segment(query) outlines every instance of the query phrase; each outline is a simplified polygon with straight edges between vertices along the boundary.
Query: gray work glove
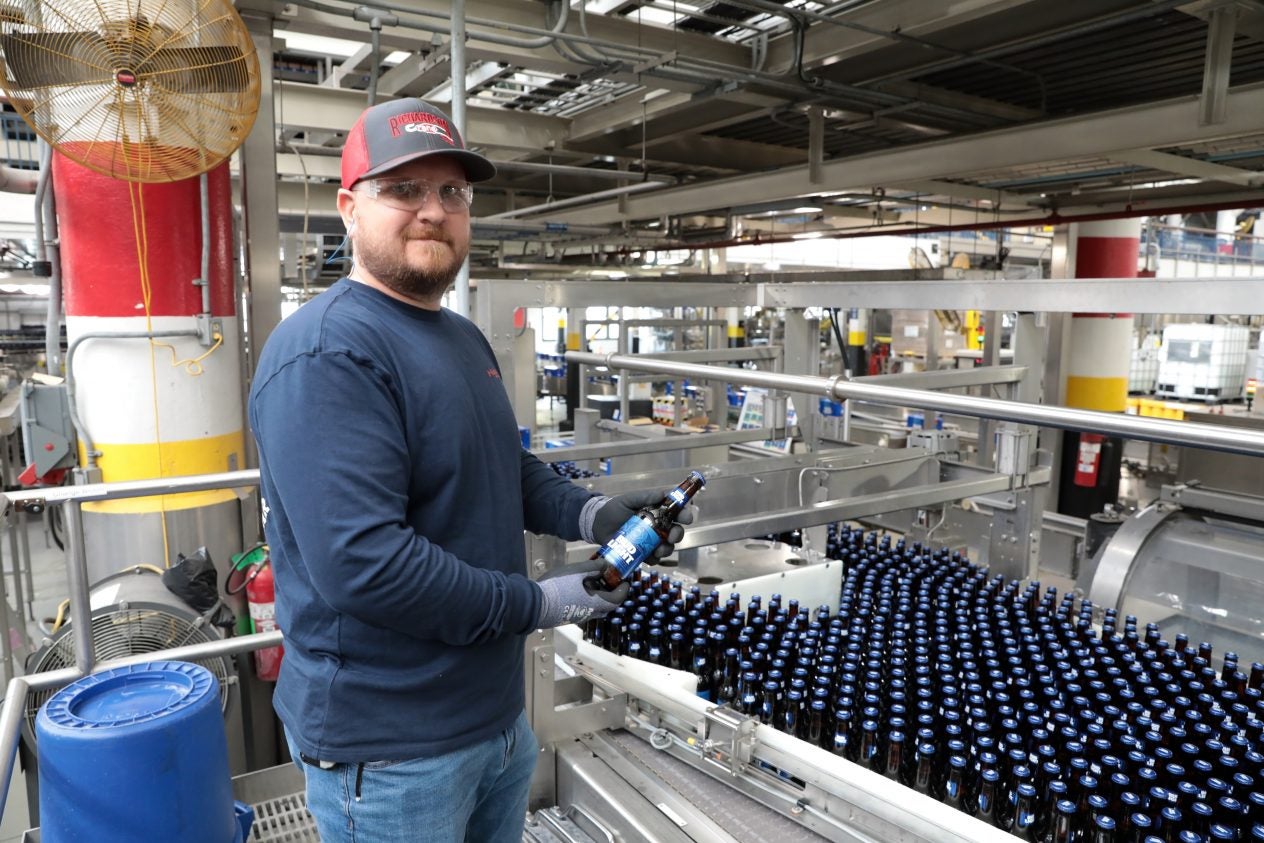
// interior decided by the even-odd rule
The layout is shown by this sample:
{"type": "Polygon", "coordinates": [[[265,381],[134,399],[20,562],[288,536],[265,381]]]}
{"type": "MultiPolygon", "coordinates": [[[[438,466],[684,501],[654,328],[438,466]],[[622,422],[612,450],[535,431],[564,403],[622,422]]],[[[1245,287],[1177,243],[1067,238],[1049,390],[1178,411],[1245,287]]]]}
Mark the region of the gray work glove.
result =
{"type": "Polygon", "coordinates": [[[630,590],[630,583],[624,582],[612,590],[589,590],[584,583],[599,571],[603,563],[601,558],[568,565],[549,572],[536,582],[542,592],[541,608],[536,626],[542,630],[572,623],[582,623],[589,620],[603,617],[614,609],[627,597],[630,590]]]}
{"type": "MultiPolygon", "coordinates": [[[[642,508],[660,504],[671,488],[634,491],[613,497],[597,497],[587,503],[581,516],[581,533],[585,532],[584,515],[591,514],[591,528],[583,537],[601,546],[614,536],[621,526],[642,508]]],[[[693,523],[695,510],[691,504],[680,513],[669,532],[668,539],[658,546],[653,553],[654,558],[661,559],[671,555],[684,533],[683,525],[693,523]]]]}

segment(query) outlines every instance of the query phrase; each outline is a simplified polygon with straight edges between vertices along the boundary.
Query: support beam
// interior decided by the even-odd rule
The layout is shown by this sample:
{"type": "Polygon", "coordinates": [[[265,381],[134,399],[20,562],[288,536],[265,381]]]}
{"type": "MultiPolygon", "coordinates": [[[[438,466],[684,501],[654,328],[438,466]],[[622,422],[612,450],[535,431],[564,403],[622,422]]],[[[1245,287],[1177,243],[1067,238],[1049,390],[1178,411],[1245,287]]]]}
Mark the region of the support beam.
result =
{"type": "Polygon", "coordinates": [[[366,43],[361,45],[357,50],[339,64],[322,84],[328,87],[345,88],[351,87],[352,82],[363,75],[363,66],[373,51],[371,45],[366,43]]]}
{"type": "Polygon", "coordinates": [[[822,108],[818,106],[811,106],[808,113],[809,121],[809,148],[808,153],[809,175],[809,181],[814,184],[820,184],[822,180],[821,168],[824,160],[824,117],[822,108]]]}
{"type": "MultiPolygon", "coordinates": [[[[880,32],[897,32],[934,40],[935,33],[948,28],[954,28],[1018,7],[1040,5],[1038,0],[968,0],[962,3],[955,0],[886,0],[880,3],[870,3],[851,13],[844,13],[840,18],[858,23],[880,32]]],[[[821,68],[892,46],[893,40],[882,35],[823,23],[813,23],[804,38],[803,63],[808,68],[821,68]]],[[[794,49],[793,35],[786,34],[769,44],[767,65],[770,69],[791,68],[794,49]]],[[[926,50],[926,59],[937,58],[944,54],[926,50]]]]}
{"type": "Polygon", "coordinates": [[[425,55],[413,54],[382,74],[379,80],[377,89],[379,96],[392,97],[402,95],[420,96],[447,80],[452,72],[450,44],[447,43],[425,55]]]}
{"type": "Polygon", "coordinates": [[[925,179],[887,185],[888,189],[901,190],[930,195],[943,195],[955,198],[998,203],[1002,206],[1017,206],[1025,208],[1033,207],[1034,203],[1022,195],[972,185],[932,179],[925,179]]]}
{"type": "MultiPolygon", "coordinates": [[[[510,68],[495,62],[477,62],[467,69],[466,76],[465,90],[469,93],[475,92],[481,86],[507,73],[511,72],[510,68]]],[[[452,103],[452,82],[450,78],[428,90],[420,92],[418,95],[432,102],[441,103],[452,103]]]]}
{"type": "Polygon", "coordinates": [[[568,143],[570,148],[609,154],[616,154],[639,149],[642,142],[650,146],[682,137],[694,137],[701,133],[748,120],[765,110],[783,108],[790,104],[785,98],[737,91],[724,95],[671,93],[646,102],[642,105],[641,97],[625,97],[621,114],[606,116],[607,108],[599,108],[577,118],[568,143]],[[611,116],[617,121],[607,124],[611,116]]]}
{"type": "Polygon", "coordinates": [[[1037,119],[1042,116],[1038,110],[940,88],[921,83],[898,80],[891,80],[873,85],[875,90],[906,97],[933,105],[973,112],[983,117],[989,117],[1000,121],[1013,122],[1037,119]]]}
{"type": "MultiPolygon", "coordinates": [[[[346,133],[364,108],[364,94],[360,91],[337,90],[294,82],[278,82],[275,87],[278,106],[277,123],[289,129],[302,128],[346,133]]],[[[474,107],[469,113],[469,144],[476,147],[509,149],[534,152],[563,145],[568,121],[547,116],[474,107]]]]}
{"type": "Polygon", "coordinates": [[[916,308],[994,311],[1118,313],[1152,308],[1147,312],[1196,315],[1264,313],[1264,298],[1256,294],[1261,278],[1226,278],[1002,279],[982,280],[973,272],[968,283],[963,279],[880,282],[859,278],[843,281],[826,280],[826,273],[814,273],[824,279],[817,283],[764,281],[765,275],[750,274],[749,281],[758,284],[757,306],[767,307],[849,306],[859,302],[868,307],[888,309],[916,308]]]}
{"type": "MultiPolygon", "coordinates": [[[[1264,85],[1254,84],[1233,89],[1228,93],[1226,122],[1215,126],[1200,125],[1198,97],[1186,97],[1110,111],[1041,122],[830,161],[823,165],[823,185],[812,185],[806,164],[658,192],[652,197],[629,199],[626,217],[635,219],[694,213],[808,195],[826,190],[869,192],[873,186],[968,175],[973,172],[1050,161],[1102,155],[1123,149],[1172,146],[1258,133],[1258,115],[1264,112],[1264,85]]],[[[607,223],[622,219],[614,202],[593,205],[563,213],[566,217],[592,224],[607,223]]]]}
{"type": "Polygon", "coordinates": [[[634,93],[607,105],[576,116],[572,121],[568,135],[568,144],[577,146],[635,128],[650,119],[682,109],[688,109],[694,100],[692,95],[658,88],[634,93]]]}
{"type": "MultiPolygon", "coordinates": [[[[529,39],[534,36],[507,30],[503,25],[526,26],[543,31],[549,29],[546,17],[547,4],[525,0],[468,0],[466,4],[468,40],[467,61],[495,61],[559,73],[581,74],[592,69],[591,65],[576,60],[553,46],[534,48],[501,45],[480,39],[480,35],[487,33],[502,37],[529,39]],[[473,23],[477,19],[496,21],[500,26],[491,28],[473,23]]],[[[590,14],[586,19],[588,38],[619,45],[621,50],[650,55],[665,55],[675,50],[681,54],[745,68],[751,65],[751,50],[743,46],[705,35],[640,25],[634,19],[590,14]]],[[[449,34],[450,3],[437,0],[413,0],[408,4],[416,13],[400,12],[402,21],[418,24],[421,28],[386,27],[382,34],[383,49],[416,51],[418,39],[428,38],[428,33],[449,34]]],[[[363,40],[367,34],[365,26],[351,19],[352,6],[348,5],[346,16],[317,11],[301,6],[286,6],[286,20],[278,23],[293,31],[356,40],[363,40]]],[[[577,13],[572,13],[564,32],[583,38],[577,13]]]]}
{"type": "Polygon", "coordinates": [[[1238,185],[1254,186],[1264,182],[1264,172],[1247,170],[1150,149],[1135,149],[1113,153],[1108,156],[1112,160],[1167,172],[1177,175],[1238,185]]]}
{"type": "MultiPolygon", "coordinates": [[[[1236,34],[1252,38],[1258,41],[1264,41],[1264,6],[1257,0],[1228,0],[1235,3],[1238,14],[1235,30],[1236,34]]],[[[1211,11],[1226,4],[1226,0],[1197,0],[1186,5],[1180,6],[1177,10],[1209,22],[1211,11]]]]}
{"type": "MultiPolygon", "coordinates": [[[[243,245],[246,259],[244,282],[249,335],[247,368],[254,372],[261,351],[269,335],[281,320],[281,268],[279,256],[280,238],[277,195],[274,108],[273,56],[274,52],[273,22],[270,16],[249,13],[243,15],[258,56],[261,77],[259,114],[239,153],[245,241],[243,245]]],[[[364,95],[357,93],[361,102],[364,95]]]]}
{"type": "Polygon", "coordinates": [[[1226,117],[1226,101],[1229,88],[1234,36],[1238,11],[1234,5],[1221,5],[1211,11],[1208,25],[1202,93],[1200,100],[1199,122],[1203,125],[1215,125],[1223,123],[1226,117]]]}

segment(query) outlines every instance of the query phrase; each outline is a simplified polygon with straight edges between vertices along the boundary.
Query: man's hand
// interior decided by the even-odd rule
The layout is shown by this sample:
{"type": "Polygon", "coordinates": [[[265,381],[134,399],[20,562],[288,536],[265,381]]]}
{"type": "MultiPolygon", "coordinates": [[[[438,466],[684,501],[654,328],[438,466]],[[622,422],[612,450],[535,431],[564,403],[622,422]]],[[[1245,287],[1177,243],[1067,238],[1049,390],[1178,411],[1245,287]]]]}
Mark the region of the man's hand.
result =
{"type": "MultiPolygon", "coordinates": [[[[615,535],[619,528],[642,508],[660,504],[671,489],[653,489],[631,492],[606,499],[596,506],[592,526],[592,540],[601,546],[615,535]]],[[[656,548],[653,554],[654,558],[661,559],[671,555],[684,533],[683,525],[692,523],[694,519],[693,506],[688,506],[678,515],[669,532],[668,538],[656,548]]]]}
{"type": "Polygon", "coordinates": [[[612,611],[626,598],[630,590],[630,583],[624,582],[611,591],[593,589],[591,592],[584,581],[593,579],[603,564],[600,558],[573,564],[548,572],[537,583],[543,593],[537,628],[545,629],[571,623],[582,623],[591,619],[600,618],[612,611]]]}

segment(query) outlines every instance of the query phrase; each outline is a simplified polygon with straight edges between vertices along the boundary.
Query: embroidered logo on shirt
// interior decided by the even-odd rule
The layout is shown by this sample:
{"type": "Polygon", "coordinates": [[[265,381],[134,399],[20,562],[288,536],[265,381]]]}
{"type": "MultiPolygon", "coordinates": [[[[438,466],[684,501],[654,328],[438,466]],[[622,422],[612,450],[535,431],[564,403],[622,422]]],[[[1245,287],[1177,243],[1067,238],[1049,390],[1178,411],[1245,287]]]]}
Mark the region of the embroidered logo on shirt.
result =
{"type": "Polygon", "coordinates": [[[501,376],[497,369],[493,367],[489,367],[486,371],[486,373],[489,378],[493,378],[500,379],[501,376]]]}

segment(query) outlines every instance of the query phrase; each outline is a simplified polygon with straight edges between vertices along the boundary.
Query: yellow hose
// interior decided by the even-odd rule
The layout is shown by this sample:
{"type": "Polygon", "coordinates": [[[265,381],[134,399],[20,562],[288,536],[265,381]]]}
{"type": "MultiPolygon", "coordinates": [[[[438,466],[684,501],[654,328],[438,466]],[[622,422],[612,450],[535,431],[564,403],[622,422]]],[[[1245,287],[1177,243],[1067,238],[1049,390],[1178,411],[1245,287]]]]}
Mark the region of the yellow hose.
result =
{"type": "Polygon", "coordinates": [[[159,575],[163,575],[163,570],[154,565],[146,564],[136,564],[127,566],[118,572],[125,572],[140,569],[149,571],[159,575]]]}
{"type": "Polygon", "coordinates": [[[54,632],[58,631],[65,621],[65,616],[70,604],[69,597],[59,604],[56,617],[54,620],[51,631],[54,632]]]}

